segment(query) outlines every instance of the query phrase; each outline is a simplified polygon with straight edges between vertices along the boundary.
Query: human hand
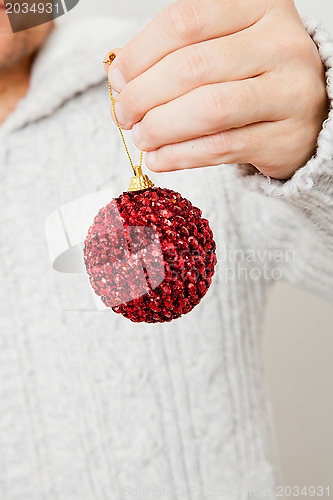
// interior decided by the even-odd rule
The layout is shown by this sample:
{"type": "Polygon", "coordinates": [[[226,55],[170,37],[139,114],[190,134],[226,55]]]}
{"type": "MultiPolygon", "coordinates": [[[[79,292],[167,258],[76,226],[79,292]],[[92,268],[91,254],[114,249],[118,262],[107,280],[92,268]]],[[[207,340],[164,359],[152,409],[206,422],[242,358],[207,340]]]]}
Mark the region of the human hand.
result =
{"type": "Polygon", "coordinates": [[[116,50],[117,57],[108,70],[110,84],[120,93],[115,96],[117,118],[123,129],[133,129],[133,139],[140,150],[149,152],[146,156],[146,164],[152,171],[166,171],[230,163],[250,163],[266,175],[281,179],[288,178],[311,157],[315,149],[317,137],[328,111],[324,70],[317,48],[306,31],[292,0],[255,0],[249,3],[243,0],[179,0],[160,12],[149,24],[121,49],[116,50]]]}

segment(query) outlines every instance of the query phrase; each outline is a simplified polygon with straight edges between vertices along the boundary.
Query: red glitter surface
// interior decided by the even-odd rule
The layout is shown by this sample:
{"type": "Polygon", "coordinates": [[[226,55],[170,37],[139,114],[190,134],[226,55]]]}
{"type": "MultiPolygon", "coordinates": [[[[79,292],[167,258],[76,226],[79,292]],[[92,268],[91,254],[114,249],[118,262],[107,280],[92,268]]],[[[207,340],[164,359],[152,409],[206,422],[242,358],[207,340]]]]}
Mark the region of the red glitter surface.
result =
{"type": "Polygon", "coordinates": [[[201,217],[202,212],[178,193],[169,189],[151,188],[143,191],[126,192],[101,209],[96,216],[85,240],[84,253],[84,260],[91,284],[96,294],[100,296],[104,304],[132,321],[152,323],[169,321],[189,312],[198,304],[209,288],[216,263],[216,246],[207,220],[201,217]]]}

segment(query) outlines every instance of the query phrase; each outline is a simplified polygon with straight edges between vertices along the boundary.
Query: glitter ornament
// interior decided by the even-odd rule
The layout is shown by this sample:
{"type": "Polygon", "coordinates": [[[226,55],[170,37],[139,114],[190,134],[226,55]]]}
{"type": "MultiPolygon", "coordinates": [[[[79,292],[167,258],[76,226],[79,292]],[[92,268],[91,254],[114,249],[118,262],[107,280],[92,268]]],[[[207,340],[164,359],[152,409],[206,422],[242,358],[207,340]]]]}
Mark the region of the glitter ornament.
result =
{"type": "MultiPolygon", "coordinates": [[[[111,86],[109,86],[115,118],[134,172],[128,191],[124,193],[99,210],[88,232],[84,247],[84,261],[91,285],[95,292],[107,307],[133,321],[151,323],[171,321],[191,311],[200,301],[210,286],[216,262],[216,247],[208,221],[202,217],[202,211],[174,190],[158,188],[141,172],[142,152],[140,158],[140,166],[134,167],[115,113],[111,86]]],[[[115,56],[111,52],[106,62],[111,63],[115,56]]]]}

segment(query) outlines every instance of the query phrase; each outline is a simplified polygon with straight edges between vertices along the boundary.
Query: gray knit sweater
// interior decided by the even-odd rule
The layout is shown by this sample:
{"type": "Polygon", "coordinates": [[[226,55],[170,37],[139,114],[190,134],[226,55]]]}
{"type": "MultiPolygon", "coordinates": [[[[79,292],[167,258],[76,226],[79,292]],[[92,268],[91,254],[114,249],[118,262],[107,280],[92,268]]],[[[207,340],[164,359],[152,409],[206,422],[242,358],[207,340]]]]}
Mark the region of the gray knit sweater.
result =
{"type": "MultiPolygon", "coordinates": [[[[122,44],[135,32],[135,26],[113,19],[58,28],[34,63],[30,90],[0,129],[0,283],[0,500],[121,500],[127,498],[160,498],[188,500],[266,498],[274,498],[276,484],[280,481],[270,407],[268,402],[262,359],[262,320],[269,290],[278,278],[313,290],[333,299],[333,110],[319,135],[316,155],[287,182],[270,179],[243,166],[227,165],[151,176],[156,184],[179,191],[201,209],[210,222],[217,244],[218,263],[212,285],[204,299],[190,314],[169,324],[155,325],[135,324],[95,304],[86,276],[72,263],[67,269],[57,261],[57,243],[61,233],[52,214],[61,213],[66,228],[65,207],[72,202],[79,207],[83,198],[100,191],[99,206],[105,205],[105,189],[117,196],[128,187],[130,168],[117,131],[110,117],[110,100],[101,61],[107,50],[122,44]]],[[[325,32],[312,21],[306,24],[328,69],[328,93],[333,99],[333,45],[325,32]]],[[[76,222],[66,236],[68,245],[75,230],[76,222]]],[[[81,209],[76,213],[79,226],[81,209]]]]}

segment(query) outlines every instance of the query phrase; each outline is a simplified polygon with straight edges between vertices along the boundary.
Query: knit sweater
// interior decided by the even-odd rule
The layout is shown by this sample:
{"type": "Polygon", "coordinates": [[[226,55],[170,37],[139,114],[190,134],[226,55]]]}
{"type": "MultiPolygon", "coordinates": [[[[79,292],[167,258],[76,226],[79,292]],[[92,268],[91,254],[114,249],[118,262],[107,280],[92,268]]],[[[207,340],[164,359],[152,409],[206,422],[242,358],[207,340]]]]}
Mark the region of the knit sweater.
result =
{"type": "MultiPolygon", "coordinates": [[[[66,207],[78,207],[68,242],[80,223],[82,200],[97,195],[96,210],[106,204],[105,198],[126,191],[131,172],[117,129],[111,120],[107,80],[101,61],[107,51],[126,42],[136,31],[136,25],[115,19],[89,20],[56,29],[34,62],[30,90],[0,128],[0,445],[0,500],[121,500],[127,498],[158,498],[191,500],[222,499],[273,498],[280,478],[272,418],[262,358],[262,320],[271,286],[279,279],[313,290],[332,300],[333,294],[333,110],[320,133],[316,154],[287,181],[272,180],[244,165],[223,165],[187,171],[149,175],[157,185],[178,191],[202,210],[215,235],[218,263],[211,287],[201,303],[187,315],[167,324],[136,324],[95,303],[85,273],[72,262],[67,270],[56,258],[64,252],[58,240],[62,234],[53,215],[61,213],[66,223],[66,207]]],[[[333,98],[333,46],[325,32],[312,20],[306,24],[327,69],[327,93],[333,98]]]]}

